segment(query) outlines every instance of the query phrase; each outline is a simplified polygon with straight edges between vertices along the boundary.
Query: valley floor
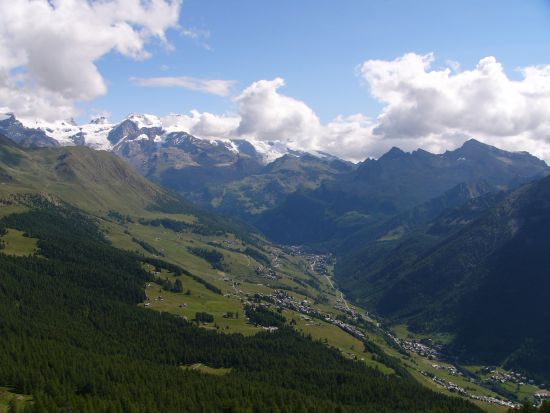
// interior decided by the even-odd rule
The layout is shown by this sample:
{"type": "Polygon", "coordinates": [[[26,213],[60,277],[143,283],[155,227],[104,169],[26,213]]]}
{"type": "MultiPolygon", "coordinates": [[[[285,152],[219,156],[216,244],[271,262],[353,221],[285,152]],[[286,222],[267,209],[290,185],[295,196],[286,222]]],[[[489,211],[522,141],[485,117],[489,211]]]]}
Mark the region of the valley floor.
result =
{"type": "MultiPolygon", "coordinates": [[[[350,305],[332,280],[331,256],[307,254],[300,248],[284,248],[273,245],[270,254],[271,268],[278,276],[269,276],[267,271],[262,272],[254,271],[262,265],[234,247],[238,242],[230,237],[202,237],[198,239],[163,229],[150,228],[137,224],[128,225],[129,232],[154,245],[164,253],[168,260],[183,264],[220,289],[224,295],[215,294],[191,278],[183,276],[184,294],[165,291],[156,283],[149,284],[146,290],[148,299],[142,305],[154,310],[170,312],[192,320],[197,312],[207,312],[214,316],[214,322],[201,325],[206,328],[228,333],[254,334],[265,328],[250,324],[244,314],[244,306],[261,303],[272,308],[283,308],[282,314],[299,330],[338,349],[347,357],[361,361],[388,374],[395,373],[393,369],[377,359],[376,355],[364,350],[363,339],[368,338],[382,348],[385,353],[401,361],[416,379],[431,389],[455,396],[469,398],[489,412],[502,412],[519,405],[491,389],[485,381],[467,378],[461,372],[462,368],[437,359],[432,353],[419,350],[421,337],[413,338],[402,325],[388,330],[362,309],[350,305]],[[224,254],[226,262],[230,263],[228,271],[213,270],[201,260],[187,253],[186,248],[190,245],[216,249],[224,254]],[[399,350],[388,344],[388,340],[396,345],[399,350]]],[[[520,400],[526,397],[533,399],[534,395],[542,390],[533,386],[524,385],[512,393],[520,400]]],[[[129,247],[128,234],[120,233],[112,225],[109,232],[115,244],[129,247]]],[[[163,270],[156,275],[174,282],[175,276],[163,270]]]]}

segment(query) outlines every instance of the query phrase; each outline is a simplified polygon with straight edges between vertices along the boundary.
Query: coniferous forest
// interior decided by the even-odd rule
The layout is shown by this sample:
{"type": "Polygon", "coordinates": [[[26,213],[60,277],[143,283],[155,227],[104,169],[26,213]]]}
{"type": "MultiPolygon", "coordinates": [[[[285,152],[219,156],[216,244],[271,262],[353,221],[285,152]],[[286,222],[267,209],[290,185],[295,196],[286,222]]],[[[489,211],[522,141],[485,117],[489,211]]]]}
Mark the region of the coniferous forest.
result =
{"type": "Polygon", "coordinates": [[[145,299],[144,284],[152,279],[145,269],[143,256],[113,248],[99,230],[93,219],[68,206],[55,206],[43,201],[39,207],[3,218],[0,227],[15,228],[38,240],[38,253],[32,256],[20,257],[0,255],[0,383],[11,387],[15,392],[32,395],[33,402],[26,405],[24,412],[148,412],[410,412],[473,412],[479,409],[466,401],[437,394],[406,377],[387,376],[362,364],[346,359],[335,350],[285,327],[273,333],[260,333],[254,336],[227,335],[198,328],[175,316],[146,310],[135,305],[145,299]],[[203,363],[211,367],[231,369],[229,375],[210,376],[183,368],[193,363],[203,363]]]}

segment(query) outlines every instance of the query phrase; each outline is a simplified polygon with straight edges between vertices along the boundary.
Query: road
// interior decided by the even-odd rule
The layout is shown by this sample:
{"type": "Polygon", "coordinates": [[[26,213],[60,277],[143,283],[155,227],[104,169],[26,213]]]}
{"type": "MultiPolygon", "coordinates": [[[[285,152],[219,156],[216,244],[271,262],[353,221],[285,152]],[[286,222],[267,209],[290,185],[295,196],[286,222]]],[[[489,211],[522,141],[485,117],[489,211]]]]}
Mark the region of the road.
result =
{"type": "Polygon", "coordinates": [[[327,274],[324,275],[330,285],[332,289],[334,289],[337,294],[340,294],[340,298],[344,305],[347,310],[351,311],[351,309],[348,304],[342,292],[335,287],[331,279],[327,274]]]}

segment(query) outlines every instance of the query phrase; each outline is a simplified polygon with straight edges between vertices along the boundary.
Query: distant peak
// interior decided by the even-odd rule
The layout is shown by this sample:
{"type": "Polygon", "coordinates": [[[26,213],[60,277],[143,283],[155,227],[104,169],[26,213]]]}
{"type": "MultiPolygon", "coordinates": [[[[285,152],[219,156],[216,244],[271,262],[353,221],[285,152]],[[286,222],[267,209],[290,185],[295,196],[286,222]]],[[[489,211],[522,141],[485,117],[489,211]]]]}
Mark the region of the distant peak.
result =
{"type": "Polygon", "coordinates": [[[8,119],[15,118],[14,114],[10,112],[6,113],[0,113],[0,121],[3,121],[8,119]]]}
{"type": "Polygon", "coordinates": [[[95,118],[90,121],[91,124],[107,124],[108,122],[107,118],[103,116],[102,116],[95,118]]]}
{"type": "Polygon", "coordinates": [[[485,154],[499,152],[506,153],[506,152],[472,138],[466,141],[457,149],[445,152],[447,156],[457,157],[458,160],[463,160],[471,158],[472,156],[485,155],[485,154]]]}
{"type": "Polygon", "coordinates": [[[407,153],[405,152],[399,148],[394,146],[386,153],[381,157],[380,156],[380,160],[385,159],[395,159],[403,157],[407,153]]]}
{"type": "Polygon", "coordinates": [[[136,124],[140,128],[162,127],[160,118],[154,115],[144,114],[130,113],[126,118],[126,120],[130,121],[136,124]]]}
{"type": "Polygon", "coordinates": [[[473,138],[466,140],[461,147],[462,148],[482,148],[486,149],[493,148],[493,146],[484,143],[480,141],[473,138]]]}

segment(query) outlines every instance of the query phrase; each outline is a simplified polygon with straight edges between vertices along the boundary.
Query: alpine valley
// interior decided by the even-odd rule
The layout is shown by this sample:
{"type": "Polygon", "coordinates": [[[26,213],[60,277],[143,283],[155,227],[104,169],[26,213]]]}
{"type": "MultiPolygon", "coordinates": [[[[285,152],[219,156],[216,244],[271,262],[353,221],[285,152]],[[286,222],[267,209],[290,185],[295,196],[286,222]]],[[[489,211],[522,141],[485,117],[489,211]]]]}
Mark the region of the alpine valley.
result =
{"type": "Polygon", "coordinates": [[[438,154],[394,148],[379,158],[352,163],[326,153],[300,151],[281,142],[261,139],[201,138],[188,134],[184,117],[133,114],[115,125],[100,117],[88,124],[20,120],[10,113],[0,117],[0,412],[318,412],[502,412],[535,404],[548,409],[542,400],[550,389],[550,276],[550,167],[527,152],[508,152],[470,138],[461,147],[438,154]]]}

